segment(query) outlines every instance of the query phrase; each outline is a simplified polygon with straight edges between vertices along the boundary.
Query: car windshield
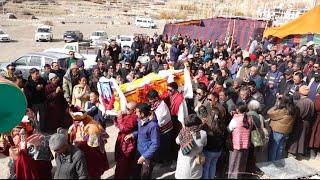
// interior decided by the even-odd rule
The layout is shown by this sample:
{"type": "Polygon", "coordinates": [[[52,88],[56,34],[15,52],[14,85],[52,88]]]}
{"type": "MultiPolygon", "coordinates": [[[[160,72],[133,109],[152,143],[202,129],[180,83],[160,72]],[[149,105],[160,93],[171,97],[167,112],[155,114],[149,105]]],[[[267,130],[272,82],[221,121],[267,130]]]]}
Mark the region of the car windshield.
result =
{"type": "Polygon", "coordinates": [[[4,31],[0,30],[0,34],[5,34],[4,31]]]}
{"type": "Polygon", "coordinates": [[[38,32],[43,33],[49,33],[50,31],[50,29],[46,28],[38,28],[38,32]]]}
{"type": "Polygon", "coordinates": [[[92,36],[104,36],[104,33],[102,32],[94,32],[93,31],[92,36]]]}
{"type": "Polygon", "coordinates": [[[75,34],[75,31],[66,31],[65,35],[66,34],[75,34]]]}
{"type": "Polygon", "coordinates": [[[120,37],[121,41],[131,41],[131,38],[129,37],[121,37],[121,39],[120,37]]]}

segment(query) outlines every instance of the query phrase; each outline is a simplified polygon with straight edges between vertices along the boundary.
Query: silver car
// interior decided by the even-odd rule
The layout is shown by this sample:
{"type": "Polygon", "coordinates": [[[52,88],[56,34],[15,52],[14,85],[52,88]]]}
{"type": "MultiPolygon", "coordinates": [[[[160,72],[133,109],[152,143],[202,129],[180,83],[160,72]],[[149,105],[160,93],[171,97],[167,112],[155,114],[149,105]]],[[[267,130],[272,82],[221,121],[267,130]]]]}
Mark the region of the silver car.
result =
{"type": "MultiPolygon", "coordinates": [[[[59,66],[60,65],[63,69],[65,65],[65,61],[68,57],[68,55],[60,54],[62,53],[44,52],[38,52],[36,53],[29,53],[11,62],[13,64],[16,66],[16,70],[21,70],[24,78],[28,78],[29,74],[29,70],[33,68],[36,68],[40,70],[40,72],[43,72],[45,63],[50,65],[54,62],[58,62],[59,66]]],[[[0,66],[0,72],[2,71],[6,71],[6,66],[11,63],[2,63],[0,66]]]]}

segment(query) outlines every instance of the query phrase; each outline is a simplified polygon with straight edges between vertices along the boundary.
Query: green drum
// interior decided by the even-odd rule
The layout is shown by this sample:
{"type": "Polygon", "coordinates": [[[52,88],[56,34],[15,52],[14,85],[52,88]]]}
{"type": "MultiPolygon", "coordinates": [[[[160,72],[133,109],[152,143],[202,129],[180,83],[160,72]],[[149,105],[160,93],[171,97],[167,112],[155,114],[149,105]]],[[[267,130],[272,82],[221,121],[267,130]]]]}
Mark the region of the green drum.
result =
{"type": "Polygon", "coordinates": [[[26,112],[27,103],[26,98],[23,92],[16,86],[15,85],[0,78],[0,133],[7,132],[14,128],[14,127],[20,123],[22,119],[26,112]]]}

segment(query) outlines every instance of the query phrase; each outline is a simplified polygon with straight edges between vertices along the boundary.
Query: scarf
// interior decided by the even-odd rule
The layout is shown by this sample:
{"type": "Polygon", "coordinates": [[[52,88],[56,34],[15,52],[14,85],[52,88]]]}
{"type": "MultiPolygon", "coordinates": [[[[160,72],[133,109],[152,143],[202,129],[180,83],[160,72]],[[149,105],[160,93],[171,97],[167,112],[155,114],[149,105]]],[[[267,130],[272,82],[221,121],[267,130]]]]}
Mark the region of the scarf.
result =
{"type": "Polygon", "coordinates": [[[193,126],[191,127],[186,127],[182,129],[181,130],[178,136],[180,141],[180,147],[183,154],[184,155],[185,155],[189,154],[196,145],[196,144],[193,138],[192,134],[195,133],[197,134],[197,139],[200,138],[200,127],[198,126],[193,126]]]}

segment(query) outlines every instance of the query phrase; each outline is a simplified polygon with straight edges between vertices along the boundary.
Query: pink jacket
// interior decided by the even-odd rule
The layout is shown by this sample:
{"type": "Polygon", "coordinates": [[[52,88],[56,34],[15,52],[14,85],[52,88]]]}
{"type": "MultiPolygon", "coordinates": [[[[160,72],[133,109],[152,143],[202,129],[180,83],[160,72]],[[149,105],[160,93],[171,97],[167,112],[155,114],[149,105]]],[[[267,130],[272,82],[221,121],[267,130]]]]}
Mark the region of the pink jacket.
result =
{"type": "Polygon", "coordinates": [[[252,120],[251,116],[248,116],[249,128],[247,129],[243,127],[243,121],[244,115],[242,114],[235,114],[232,120],[230,121],[235,121],[234,123],[236,124],[235,127],[232,132],[232,135],[233,149],[238,150],[245,149],[249,149],[250,143],[250,135],[252,127],[252,120]]]}

